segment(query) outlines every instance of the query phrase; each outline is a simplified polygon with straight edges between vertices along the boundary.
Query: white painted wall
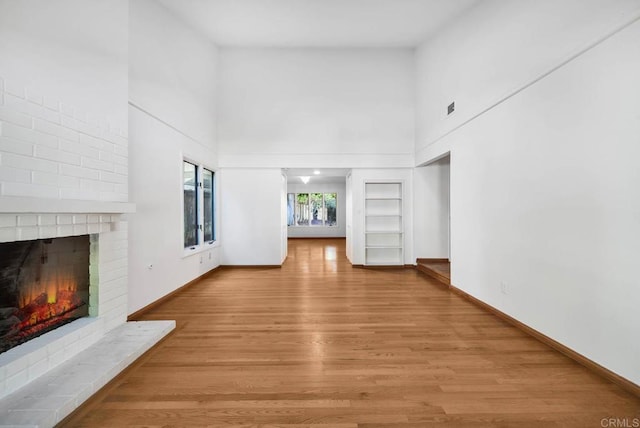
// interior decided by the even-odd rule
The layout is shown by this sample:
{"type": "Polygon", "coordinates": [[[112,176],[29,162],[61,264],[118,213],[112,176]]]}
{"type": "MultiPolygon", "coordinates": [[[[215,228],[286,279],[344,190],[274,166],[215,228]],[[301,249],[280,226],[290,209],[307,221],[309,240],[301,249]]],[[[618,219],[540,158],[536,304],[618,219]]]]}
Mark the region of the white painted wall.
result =
{"type": "Polygon", "coordinates": [[[281,232],[282,227],[282,174],[280,168],[253,169],[249,168],[225,168],[220,170],[220,198],[223,202],[220,207],[221,227],[221,239],[224,243],[222,257],[222,265],[280,265],[282,261],[283,236],[281,232]]]}
{"type": "MultiPolygon", "coordinates": [[[[452,284],[639,385],[640,329],[636,315],[640,294],[637,284],[637,261],[640,254],[640,193],[636,190],[639,182],[640,136],[640,25],[637,21],[438,141],[438,149],[418,153],[418,160],[451,149],[452,284]],[[500,282],[507,283],[507,295],[500,292],[500,282]]],[[[541,70],[551,69],[575,50],[610,32],[610,22],[630,20],[638,2],[623,1],[553,3],[555,13],[541,14],[551,3],[535,1],[515,5],[487,3],[487,10],[475,10],[472,26],[464,19],[449,28],[445,51],[443,38],[421,49],[421,80],[430,81],[425,88],[441,86],[442,92],[422,91],[421,123],[434,125],[421,136],[421,144],[439,137],[487,103],[541,70]],[[439,114],[452,96],[460,103],[460,117],[446,125],[439,114]]]]}
{"type": "Polygon", "coordinates": [[[484,0],[441,30],[436,37],[423,44],[416,53],[417,113],[416,165],[422,164],[449,151],[448,141],[438,140],[445,134],[536,79],[600,39],[609,32],[632,19],[640,13],[640,0],[522,0],[518,1],[484,0]],[[447,106],[455,100],[456,111],[447,117],[447,106]]]}
{"type": "Polygon", "coordinates": [[[190,137],[215,149],[216,114],[217,48],[207,39],[170,14],[168,10],[154,0],[130,0],[130,27],[129,98],[131,102],[161,119],[190,137]]]}
{"type": "Polygon", "coordinates": [[[416,258],[449,258],[449,201],[450,155],[424,166],[419,167],[413,170],[414,190],[413,198],[414,210],[414,254],[416,258]]]}
{"type": "Polygon", "coordinates": [[[131,198],[136,202],[137,212],[130,215],[129,250],[129,313],[133,313],[219,265],[220,261],[220,248],[216,246],[203,252],[185,256],[183,245],[182,188],[182,159],[184,154],[193,159],[201,159],[206,164],[214,160],[209,149],[191,140],[154,118],[135,108],[130,109],[130,123],[132,175],[136,176],[131,185],[131,198]],[[154,151],[150,152],[149,144],[153,144],[154,151]],[[137,166],[145,172],[136,171],[137,166]]]}
{"type": "Polygon", "coordinates": [[[126,101],[127,97],[127,73],[128,1],[118,0],[106,2],[98,0],[58,0],[51,2],[36,0],[0,0],[0,76],[5,79],[6,88],[16,96],[26,87],[29,98],[51,106],[59,102],[85,122],[101,122],[119,131],[126,131],[127,123],[126,101]]]}
{"type": "Polygon", "coordinates": [[[219,129],[220,165],[232,167],[374,167],[413,166],[414,136],[414,72],[413,51],[408,49],[246,49],[224,48],[220,51],[219,89],[219,129]]]}
{"type": "Polygon", "coordinates": [[[402,208],[404,233],[404,264],[415,264],[415,258],[413,254],[413,168],[397,168],[395,169],[353,169],[351,174],[352,216],[351,222],[352,226],[351,259],[352,264],[365,264],[365,233],[364,192],[365,182],[379,180],[403,181],[403,204],[402,208]]]}
{"type": "Polygon", "coordinates": [[[301,183],[288,183],[287,190],[288,193],[337,193],[337,227],[292,226],[288,226],[288,237],[346,237],[346,189],[345,182],[323,183],[313,183],[313,177],[308,184],[301,183]]]}
{"type": "MultiPolygon", "coordinates": [[[[133,312],[155,301],[220,264],[220,247],[216,245],[203,252],[184,257],[183,243],[182,194],[182,161],[184,156],[212,169],[216,169],[214,89],[217,48],[172,16],[161,6],[151,0],[132,0],[130,7],[130,128],[131,142],[130,146],[131,198],[137,205],[137,212],[130,216],[129,311],[133,312]]],[[[219,216],[215,215],[220,232],[219,216]]]]}

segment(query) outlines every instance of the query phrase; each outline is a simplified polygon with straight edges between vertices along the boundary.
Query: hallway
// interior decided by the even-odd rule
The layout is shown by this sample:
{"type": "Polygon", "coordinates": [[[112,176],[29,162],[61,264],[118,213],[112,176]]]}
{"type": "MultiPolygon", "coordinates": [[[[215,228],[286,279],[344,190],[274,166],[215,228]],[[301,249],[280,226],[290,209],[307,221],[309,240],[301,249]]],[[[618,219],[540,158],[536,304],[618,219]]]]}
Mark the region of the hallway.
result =
{"type": "Polygon", "coordinates": [[[393,427],[423,427],[437,422],[457,427],[517,426],[522,427],[599,427],[602,418],[640,418],[640,401],[560,354],[449,291],[413,269],[355,269],[346,261],[344,239],[289,239],[289,255],[282,268],[222,268],[146,314],[143,319],[176,319],[177,330],[62,424],[69,427],[143,426],[278,427],[388,428],[393,427]]]}

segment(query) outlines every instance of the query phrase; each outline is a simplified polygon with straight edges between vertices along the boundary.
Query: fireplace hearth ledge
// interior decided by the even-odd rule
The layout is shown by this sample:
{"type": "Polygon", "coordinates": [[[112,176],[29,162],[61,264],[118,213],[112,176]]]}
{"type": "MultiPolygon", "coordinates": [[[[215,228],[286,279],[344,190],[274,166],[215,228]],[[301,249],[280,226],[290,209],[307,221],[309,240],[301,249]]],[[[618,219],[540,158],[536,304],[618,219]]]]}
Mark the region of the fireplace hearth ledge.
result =
{"type": "Polygon", "coordinates": [[[61,326],[40,336],[36,337],[5,352],[0,355],[0,368],[8,379],[0,395],[0,399],[12,393],[20,387],[19,383],[15,387],[12,376],[25,377],[27,382],[31,382],[59,365],[72,356],[96,343],[104,334],[104,319],[93,317],[84,317],[61,326]],[[30,363],[34,363],[30,368],[30,363]]]}
{"type": "Polygon", "coordinates": [[[0,400],[0,427],[53,427],[67,416],[168,334],[175,328],[175,321],[140,321],[126,323],[110,331],[89,347],[26,385],[0,400]]]}

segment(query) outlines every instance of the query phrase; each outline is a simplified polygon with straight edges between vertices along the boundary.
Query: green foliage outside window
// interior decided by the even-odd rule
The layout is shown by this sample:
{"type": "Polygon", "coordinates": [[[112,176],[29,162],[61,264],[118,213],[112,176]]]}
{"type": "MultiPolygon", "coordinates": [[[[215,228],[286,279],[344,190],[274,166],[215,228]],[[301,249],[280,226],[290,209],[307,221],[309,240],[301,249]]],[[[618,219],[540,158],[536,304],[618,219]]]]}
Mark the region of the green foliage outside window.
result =
{"type": "Polygon", "coordinates": [[[337,193],[298,193],[300,194],[289,193],[287,197],[288,225],[307,226],[337,226],[337,193]]]}

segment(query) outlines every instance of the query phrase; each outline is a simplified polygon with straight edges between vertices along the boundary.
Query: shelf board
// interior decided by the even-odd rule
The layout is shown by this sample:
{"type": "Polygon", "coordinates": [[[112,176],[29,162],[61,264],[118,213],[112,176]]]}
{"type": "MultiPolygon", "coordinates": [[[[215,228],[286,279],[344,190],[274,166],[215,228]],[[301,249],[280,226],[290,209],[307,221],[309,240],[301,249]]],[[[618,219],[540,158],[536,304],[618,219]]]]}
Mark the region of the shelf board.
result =
{"type": "Polygon", "coordinates": [[[365,197],[365,200],[395,200],[400,201],[403,199],[399,197],[365,197]]]}

